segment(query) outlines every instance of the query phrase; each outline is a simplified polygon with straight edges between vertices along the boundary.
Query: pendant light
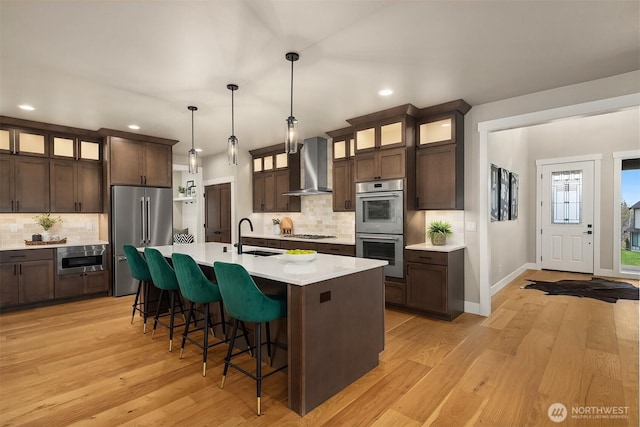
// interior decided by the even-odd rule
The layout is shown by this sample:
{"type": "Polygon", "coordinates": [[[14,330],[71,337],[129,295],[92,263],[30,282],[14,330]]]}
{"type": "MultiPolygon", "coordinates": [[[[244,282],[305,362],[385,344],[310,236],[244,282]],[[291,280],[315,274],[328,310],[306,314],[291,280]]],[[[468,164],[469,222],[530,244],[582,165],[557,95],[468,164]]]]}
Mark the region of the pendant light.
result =
{"type": "Polygon", "coordinates": [[[194,147],[194,111],[197,111],[198,108],[194,106],[188,106],[188,108],[192,114],[192,147],[188,153],[188,161],[189,173],[196,174],[198,169],[197,160],[197,153],[194,147]]]}
{"type": "Polygon", "coordinates": [[[227,87],[231,92],[231,118],[232,130],[231,135],[228,139],[228,161],[229,165],[237,165],[238,163],[237,157],[238,153],[238,140],[235,135],[234,128],[234,91],[238,89],[238,85],[234,84],[228,84],[227,87]]]}
{"type": "Polygon", "coordinates": [[[287,60],[291,62],[291,82],[290,115],[287,119],[287,128],[285,142],[285,152],[289,154],[293,154],[297,152],[298,148],[298,121],[293,115],[293,63],[299,59],[299,54],[294,52],[290,52],[285,55],[287,60]]]}

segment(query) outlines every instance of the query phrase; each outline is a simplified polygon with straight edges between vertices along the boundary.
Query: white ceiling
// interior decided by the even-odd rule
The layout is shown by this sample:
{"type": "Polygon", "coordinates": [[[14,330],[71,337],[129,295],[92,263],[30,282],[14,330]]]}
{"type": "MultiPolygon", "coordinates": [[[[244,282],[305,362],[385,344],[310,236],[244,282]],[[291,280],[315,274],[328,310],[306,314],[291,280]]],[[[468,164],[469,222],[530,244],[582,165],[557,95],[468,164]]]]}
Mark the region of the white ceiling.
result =
{"type": "Polygon", "coordinates": [[[294,64],[294,114],[301,122],[303,138],[348,125],[344,120],[409,102],[421,108],[461,98],[475,105],[640,69],[640,2],[611,0],[595,1],[364,1],[103,1],[0,1],[0,114],[93,130],[103,127],[125,130],[131,122],[142,126],[138,133],[177,139],[176,153],[186,152],[191,144],[191,115],[186,106],[195,104],[195,145],[204,149],[203,156],[225,150],[231,127],[231,92],[225,88],[229,82],[240,85],[235,95],[236,134],[242,147],[249,149],[283,142],[285,119],[289,115],[290,63],[285,58],[286,51],[298,51],[301,59],[294,64]],[[379,88],[391,87],[395,93],[385,99],[376,94],[379,88]],[[24,102],[37,108],[31,113],[16,107],[24,102]]]}

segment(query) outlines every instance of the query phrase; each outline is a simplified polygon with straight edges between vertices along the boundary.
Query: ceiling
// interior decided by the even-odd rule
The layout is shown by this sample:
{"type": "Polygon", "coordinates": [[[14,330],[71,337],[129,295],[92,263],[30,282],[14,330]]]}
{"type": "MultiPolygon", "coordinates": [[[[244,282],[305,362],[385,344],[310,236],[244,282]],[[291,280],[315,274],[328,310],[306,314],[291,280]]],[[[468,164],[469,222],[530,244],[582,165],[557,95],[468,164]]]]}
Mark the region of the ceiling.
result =
{"type": "Polygon", "coordinates": [[[235,132],[242,148],[251,149],[283,142],[289,112],[291,63],[285,59],[285,52],[298,51],[301,59],[294,64],[294,115],[300,121],[302,138],[314,136],[348,125],[344,120],[406,103],[422,108],[461,98],[474,105],[638,70],[640,66],[640,1],[627,1],[284,1],[0,1],[0,115],[96,130],[101,127],[125,130],[133,122],[141,127],[138,133],[181,140],[173,152],[186,152],[191,146],[191,113],[186,106],[195,104],[195,145],[207,155],[224,151],[231,131],[231,93],[226,87],[229,82],[240,85],[235,95],[235,132]],[[381,88],[392,88],[394,93],[386,98],[376,94],[381,88]],[[29,112],[18,109],[19,104],[32,104],[37,110],[29,112]]]}

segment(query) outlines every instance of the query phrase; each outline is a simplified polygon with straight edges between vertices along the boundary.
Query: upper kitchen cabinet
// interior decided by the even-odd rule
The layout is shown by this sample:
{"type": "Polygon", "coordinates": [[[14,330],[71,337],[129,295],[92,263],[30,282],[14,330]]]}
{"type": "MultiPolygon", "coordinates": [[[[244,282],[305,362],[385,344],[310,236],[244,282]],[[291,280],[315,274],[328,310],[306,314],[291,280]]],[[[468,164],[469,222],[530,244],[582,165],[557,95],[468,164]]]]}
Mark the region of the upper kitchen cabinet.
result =
{"type": "Polygon", "coordinates": [[[15,213],[22,212],[28,213],[35,212],[49,212],[49,159],[29,156],[0,154],[0,212],[11,212],[15,213]]]}
{"type": "Polygon", "coordinates": [[[300,152],[293,154],[285,154],[284,149],[284,144],[275,145],[249,151],[252,157],[253,173],[253,212],[300,212],[301,204],[299,196],[285,196],[283,193],[300,187],[300,152]]]}
{"type": "Polygon", "coordinates": [[[464,209],[464,116],[472,107],[461,99],[447,103],[419,110],[417,124],[417,137],[415,161],[416,177],[416,208],[426,210],[464,209]]]}
{"type": "Polygon", "coordinates": [[[355,154],[353,176],[355,182],[369,181],[373,180],[402,178],[406,177],[406,164],[407,158],[406,147],[413,147],[415,136],[415,116],[418,110],[412,104],[407,104],[364,116],[346,120],[354,127],[354,150],[355,154]]]}
{"type": "Polygon", "coordinates": [[[354,168],[355,149],[354,138],[354,131],[353,126],[332,131],[326,132],[332,139],[332,153],[333,163],[332,174],[333,190],[332,194],[333,200],[333,211],[354,211],[355,207],[353,202],[355,197],[354,168]]]}
{"type": "Polygon", "coordinates": [[[49,143],[48,145],[49,136],[48,132],[34,129],[26,129],[12,126],[6,123],[6,118],[0,118],[4,122],[0,126],[0,153],[42,157],[49,157],[49,143]]]}
{"type": "Polygon", "coordinates": [[[102,129],[98,132],[105,136],[108,147],[109,185],[129,185],[159,187],[172,187],[172,146],[178,141],[161,138],[146,136],[108,129],[102,129]]]}
{"type": "Polygon", "coordinates": [[[51,157],[54,158],[78,160],[94,162],[98,162],[102,160],[101,149],[101,142],[97,139],[92,139],[82,136],[55,134],[51,135],[51,157]]]}
{"type": "Polygon", "coordinates": [[[93,213],[102,213],[102,164],[94,162],[79,161],[58,159],[50,159],[50,212],[93,213]]]}

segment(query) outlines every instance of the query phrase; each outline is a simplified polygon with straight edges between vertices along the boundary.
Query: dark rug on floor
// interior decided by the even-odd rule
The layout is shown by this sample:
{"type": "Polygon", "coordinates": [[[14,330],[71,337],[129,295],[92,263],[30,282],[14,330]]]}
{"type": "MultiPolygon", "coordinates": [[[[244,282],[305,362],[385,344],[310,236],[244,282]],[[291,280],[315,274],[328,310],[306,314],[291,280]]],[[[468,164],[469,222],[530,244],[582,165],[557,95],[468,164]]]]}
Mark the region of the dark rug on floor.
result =
{"type": "Polygon", "coordinates": [[[639,289],[631,284],[624,282],[613,281],[597,278],[592,278],[592,280],[563,280],[556,282],[535,281],[534,283],[524,286],[523,289],[535,289],[543,291],[550,295],[563,295],[592,298],[611,303],[616,303],[618,299],[639,300],[639,289]]]}

